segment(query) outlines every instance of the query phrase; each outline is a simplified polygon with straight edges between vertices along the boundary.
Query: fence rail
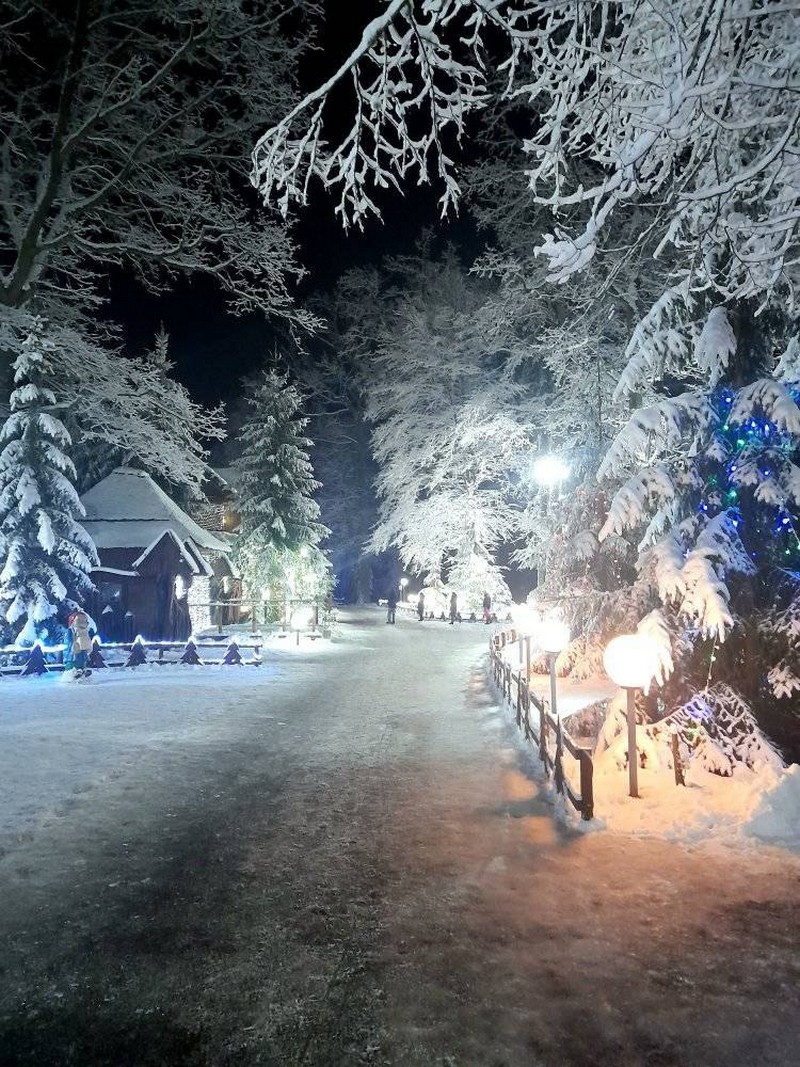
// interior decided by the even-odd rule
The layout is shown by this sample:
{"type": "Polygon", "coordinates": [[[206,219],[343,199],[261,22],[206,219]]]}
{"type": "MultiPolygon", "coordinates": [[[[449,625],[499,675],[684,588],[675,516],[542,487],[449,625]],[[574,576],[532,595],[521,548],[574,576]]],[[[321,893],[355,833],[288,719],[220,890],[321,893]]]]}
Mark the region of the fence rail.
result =
{"type": "Polygon", "coordinates": [[[584,820],[592,820],[594,813],[593,782],[593,764],[589,750],[578,746],[563,727],[560,718],[552,715],[545,701],[540,699],[531,691],[528,677],[522,667],[515,672],[503,655],[503,649],[517,641],[516,631],[511,630],[495,635],[490,642],[490,657],[492,676],[503,697],[515,710],[516,723],[529,743],[536,747],[547,776],[552,772],[556,791],[566,796],[584,820]],[[564,756],[566,752],[578,766],[579,790],[575,790],[564,771],[564,756]]]}

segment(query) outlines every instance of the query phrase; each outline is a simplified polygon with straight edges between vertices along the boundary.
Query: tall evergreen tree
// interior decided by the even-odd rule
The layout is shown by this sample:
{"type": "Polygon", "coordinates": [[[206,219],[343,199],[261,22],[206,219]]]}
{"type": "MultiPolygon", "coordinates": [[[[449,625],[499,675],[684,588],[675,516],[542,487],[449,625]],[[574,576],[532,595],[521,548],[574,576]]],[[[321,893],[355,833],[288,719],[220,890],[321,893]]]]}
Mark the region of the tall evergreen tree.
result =
{"type": "Polygon", "coordinates": [[[74,486],[75,468],[67,453],[71,443],[69,434],[56,413],[56,396],[41,383],[51,370],[53,355],[43,338],[44,324],[37,318],[14,364],[14,388],[10,400],[11,413],[0,433],[0,600],[4,618],[12,628],[24,623],[17,636],[22,643],[31,643],[38,637],[55,637],[56,617],[79,605],[92,588],[88,571],[98,562],[94,545],[77,519],[85,513],[74,486]]]}
{"type": "Polygon", "coordinates": [[[302,398],[287,376],[272,370],[265,370],[253,381],[248,401],[251,413],[244,423],[239,436],[241,455],[234,464],[240,501],[241,526],[236,554],[249,593],[259,592],[288,569],[280,561],[289,561],[304,549],[316,558],[319,544],[329,532],[320,521],[320,510],[312,495],[319,486],[314,477],[309,455],[313,442],[303,434],[309,420],[302,414],[302,398]]]}

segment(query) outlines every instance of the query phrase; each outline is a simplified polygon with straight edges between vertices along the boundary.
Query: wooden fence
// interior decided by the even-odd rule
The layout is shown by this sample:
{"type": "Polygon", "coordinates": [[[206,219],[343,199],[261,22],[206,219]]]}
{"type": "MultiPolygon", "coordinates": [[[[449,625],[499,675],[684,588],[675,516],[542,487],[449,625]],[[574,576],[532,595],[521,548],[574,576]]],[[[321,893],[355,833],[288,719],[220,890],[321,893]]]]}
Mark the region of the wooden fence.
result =
{"type": "Polygon", "coordinates": [[[502,651],[518,639],[514,630],[495,635],[490,642],[490,659],[493,680],[511,706],[515,707],[516,721],[526,740],[536,747],[547,776],[552,772],[556,791],[567,797],[584,820],[592,820],[594,812],[593,787],[593,766],[590,751],[578,746],[563,727],[560,718],[552,715],[545,702],[531,692],[528,678],[522,666],[515,672],[502,651]],[[564,773],[564,754],[575,760],[578,768],[579,788],[577,793],[564,773]]]}
{"type": "MultiPolygon", "coordinates": [[[[185,664],[195,666],[228,665],[261,665],[263,643],[232,640],[224,641],[209,641],[151,642],[143,641],[102,643],[95,636],[89,656],[89,668],[96,669],[128,667],[134,669],[142,664],[167,665],[185,664]],[[204,650],[214,650],[218,655],[213,658],[202,658],[204,650]]],[[[64,646],[47,648],[37,644],[30,649],[0,648],[0,674],[25,676],[64,671],[64,646]]]]}

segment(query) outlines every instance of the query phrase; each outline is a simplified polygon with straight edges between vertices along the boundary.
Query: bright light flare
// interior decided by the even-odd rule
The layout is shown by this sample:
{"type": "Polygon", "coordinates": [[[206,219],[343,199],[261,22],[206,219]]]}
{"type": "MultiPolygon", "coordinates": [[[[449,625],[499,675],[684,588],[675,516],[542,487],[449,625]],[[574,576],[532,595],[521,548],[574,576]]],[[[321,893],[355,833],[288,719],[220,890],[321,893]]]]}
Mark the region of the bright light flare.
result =
{"type": "Polygon", "coordinates": [[[641,633],[618,636],[610,641],[605,651],[603,659],[605,669],[611,680],[623,688],[648,690],[651,682],[657,675],[659,667],[658,649],[654,641],[641,633]]]}
{"type": "Polygon", "coordinates": [[[295,610],[292,614],[290,622],[291,629],[298,631],[309,629],[311,626],[313,618],[313,612],[311,608],[304,607],[295,610]]]}
{"type": "Polygon", "coordinates": [[[536,460],[533,465],[532,472],[534,480],[539,484],[545,486],[553,486],[565,480],[570,474],[569,468],[559,457],[551,455],[545,455],[536,460]]]}
{"type": "Polygon", "coordinates": [[[537,635],[540,646],[546,653],[556,655],[565,649],[570,641],[570,630],[567,624],[559,620],[544,620],[537,626],[537,635]]]}

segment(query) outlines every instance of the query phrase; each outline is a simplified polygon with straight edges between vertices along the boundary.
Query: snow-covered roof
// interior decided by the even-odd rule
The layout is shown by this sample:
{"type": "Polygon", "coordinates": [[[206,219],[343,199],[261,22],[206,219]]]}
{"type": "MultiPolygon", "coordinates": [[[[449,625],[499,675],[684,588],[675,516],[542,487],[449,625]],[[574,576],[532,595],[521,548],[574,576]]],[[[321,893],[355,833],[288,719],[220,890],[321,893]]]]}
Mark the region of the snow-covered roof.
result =
{"type": "Polygon", "coordinates": [[[90,489],[80,498],[87,512],[83,524],[99,549],[126,548],[144,549],[156,542],[165,530],[170,530],[181,545],[191,539],[198,547],[228,555],[231,546],[199,525],[187,514],[143,471],[120,467],[90,489]]]}
{"type": "Polygon", "coordinates": [[[133,563],[133,567],[138,570],[157,545],[166,537],[172,540],[193,575],[201,574],[206,577],[212,577],[213,570],[190,540],[182,542],[172,529],[165,529],[150,543],[133,563]]]}

